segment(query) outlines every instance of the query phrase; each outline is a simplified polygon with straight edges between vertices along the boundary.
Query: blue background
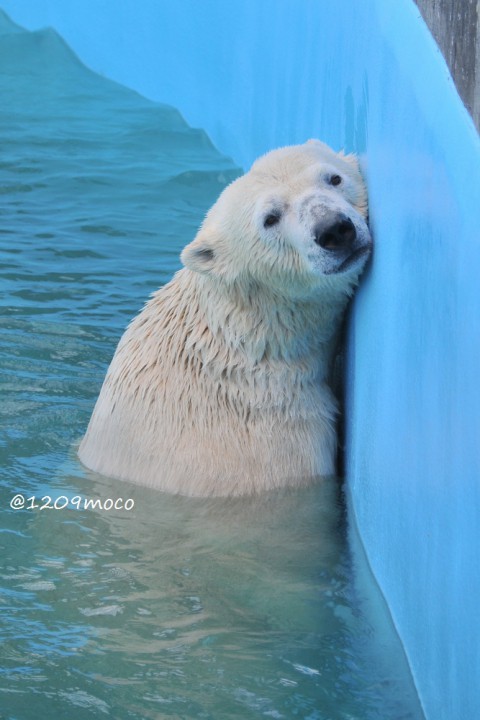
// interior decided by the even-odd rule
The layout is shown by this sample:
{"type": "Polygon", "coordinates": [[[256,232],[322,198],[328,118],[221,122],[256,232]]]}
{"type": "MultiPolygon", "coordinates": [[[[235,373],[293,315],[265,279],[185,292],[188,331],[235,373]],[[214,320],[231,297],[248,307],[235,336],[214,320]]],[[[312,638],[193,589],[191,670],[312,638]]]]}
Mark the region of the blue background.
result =
{"type": "Polygon", "coordinates": [[[336,148],[359,152],[369,185],[371,222],[375,239],[375,256],[355,302],[350,325],[347,394],[347,471],[352,509],[371,567],[383,592],[404,646],[427,717],[431,720],[465,720],[478,714],[479,620],[480,575],[479,544],[480,490],[478,377],[480,333],[480,244],[478,227],[479,145],[477,133],[457,94],[448,70],[415,5],[409,0],[201,0],[179,0],[175,3],[141,0],[1,0],[12,19],[30,29],[52,25],[89,67],[151,98],[177,106],[191,125],[205,128],[218,148],[246,168],[256,156],[273,147],[319,137],[336,148]]]}

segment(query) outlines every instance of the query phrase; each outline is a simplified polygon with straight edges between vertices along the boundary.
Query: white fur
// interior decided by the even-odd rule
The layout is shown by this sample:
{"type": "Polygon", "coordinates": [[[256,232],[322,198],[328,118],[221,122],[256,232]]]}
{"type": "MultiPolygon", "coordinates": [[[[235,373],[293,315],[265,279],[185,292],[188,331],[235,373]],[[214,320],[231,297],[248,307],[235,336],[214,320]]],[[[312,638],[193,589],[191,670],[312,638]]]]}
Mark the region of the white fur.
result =
{"type": "Polygon", "coordinates": [[[312,227],[327,227],[339,213],[349,216],[357,231],[356,247],[368,248],[371,242],[366,223],[366,192],[355,158],[335,153],[317,140],[303,145],[283,148],[258,159],[250,171],[227,187],[207,216],[194,241],[181,254],[186,267],[157,292],[128,327],[117,348],[78,454],[86,466],[104,474],[185,495],[241,495],[287,485],[296,486],[335,472],[336,435],[335,428],[336,403],[328,384],[341,316],[365,262],[365,255],[343,272],[338,269],[345,258],[314,243],[312,227]],[[265,228],[265,217],[273,211],[282,214],[277,223],[265,228]],[[342,177],[341,185],[333,187],[329,179],[335,173],[342,177]]]}

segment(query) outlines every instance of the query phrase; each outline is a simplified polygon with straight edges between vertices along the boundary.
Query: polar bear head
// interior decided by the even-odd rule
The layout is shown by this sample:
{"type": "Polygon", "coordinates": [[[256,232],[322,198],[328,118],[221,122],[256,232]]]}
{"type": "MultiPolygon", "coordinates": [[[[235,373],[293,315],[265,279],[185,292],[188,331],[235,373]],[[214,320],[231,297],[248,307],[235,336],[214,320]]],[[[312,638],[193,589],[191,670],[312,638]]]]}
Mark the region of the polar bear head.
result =
{"type": "Polygon", "coordinates": [[[279,293],[292,296],[308,294],[323,286],[333,289],[332,284],[347,291],[356,283],[371,250],[371,238],[367,225],[367,203],[366,190],[356,157],[335,152],[316,139],[301,145],[284,147],[266,154],[255,162],[250,171],[228,186],[208,213],[195,239],[182,251],[181,260],[187,268],[225,285],[268,287],[279,293]]]}

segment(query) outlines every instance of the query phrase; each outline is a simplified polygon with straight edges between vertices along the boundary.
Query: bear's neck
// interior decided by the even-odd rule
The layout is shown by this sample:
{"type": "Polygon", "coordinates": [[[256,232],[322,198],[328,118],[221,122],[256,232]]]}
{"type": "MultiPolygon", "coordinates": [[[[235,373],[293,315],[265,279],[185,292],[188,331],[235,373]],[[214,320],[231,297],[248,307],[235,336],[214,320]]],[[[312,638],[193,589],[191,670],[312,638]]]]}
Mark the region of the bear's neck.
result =
{"type": "MultiPolygon", "coordinates": [[[[329,380],[331,367],[337,344],[341,318],[348,301],[349,289],[333,292],[331,285],[300,298],[292,298],[269,288],[251,283],[248,287],[239,285],[226,286],[196,274],[196,296],[199,311],[205,319],[215,347],[223,348],[220,362],[251,366],[267,365],[272,368],[285,363],[321,380],[329,380]]],[[[211,362],[215,362],[213,349],[211,362]]]]}

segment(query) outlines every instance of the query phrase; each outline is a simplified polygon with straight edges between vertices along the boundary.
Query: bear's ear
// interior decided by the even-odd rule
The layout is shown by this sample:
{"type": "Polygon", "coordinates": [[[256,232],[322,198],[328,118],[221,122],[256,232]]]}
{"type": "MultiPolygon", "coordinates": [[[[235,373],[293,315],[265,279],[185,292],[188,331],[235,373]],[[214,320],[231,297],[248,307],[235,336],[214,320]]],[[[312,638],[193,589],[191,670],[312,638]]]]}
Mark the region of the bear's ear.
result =
{"type": "Polygon", "coordinates": [[[183,264],[190,270],[204,274],[210,273],[214,268],[216,259],[214,246],[215,244],[213,234],[204,229],[201,229],[194,240],[183,249],[180,258],[183,264]]]}

